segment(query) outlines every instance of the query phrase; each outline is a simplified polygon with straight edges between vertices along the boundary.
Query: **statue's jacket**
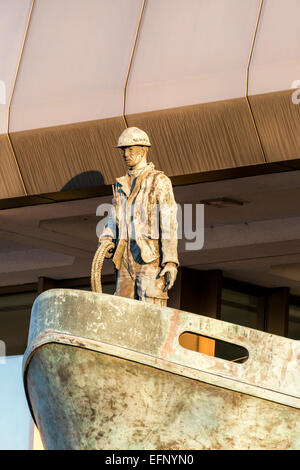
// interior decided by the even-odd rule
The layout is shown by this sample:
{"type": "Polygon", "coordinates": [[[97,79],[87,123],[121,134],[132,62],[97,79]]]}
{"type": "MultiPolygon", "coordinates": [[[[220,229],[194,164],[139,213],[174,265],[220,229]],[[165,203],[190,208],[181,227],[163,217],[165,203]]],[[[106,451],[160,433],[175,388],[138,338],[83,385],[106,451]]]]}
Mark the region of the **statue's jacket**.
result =
{"type": "Polygon", "coordinates": [[[120,269],[123,255],[127,243],[137,243],[143,263],[150,263],[160,258],[160,265],[163,266],[170,261],[179,266],[177,250],[177,205],[175,201],[171,180],[161,171],[156,170],[153,164],[149,163],[132,183],[129,174],[116,179],[113,189],[112,209],[109,215],[108,221],[98,241],[109,238],[114,241],[116,247],[113,258],[116,269],[120,269]]]}

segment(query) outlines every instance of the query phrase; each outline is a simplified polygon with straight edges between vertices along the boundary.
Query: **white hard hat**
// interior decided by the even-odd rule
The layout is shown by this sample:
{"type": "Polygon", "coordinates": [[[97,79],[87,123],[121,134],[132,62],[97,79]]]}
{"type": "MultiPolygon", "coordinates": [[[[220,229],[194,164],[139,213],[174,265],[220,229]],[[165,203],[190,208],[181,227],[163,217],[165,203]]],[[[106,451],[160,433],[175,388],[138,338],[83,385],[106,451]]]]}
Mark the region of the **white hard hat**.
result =
{"type": "Polygon", "coordinates": [[[135,146],[145,146],[149,147],[151,146],[149,138],[147,134],[142,130],[136,127],[129,127],[123,131],[118,140],[118,144],[117,147],[122,148],[122,147],[135,146]]]}

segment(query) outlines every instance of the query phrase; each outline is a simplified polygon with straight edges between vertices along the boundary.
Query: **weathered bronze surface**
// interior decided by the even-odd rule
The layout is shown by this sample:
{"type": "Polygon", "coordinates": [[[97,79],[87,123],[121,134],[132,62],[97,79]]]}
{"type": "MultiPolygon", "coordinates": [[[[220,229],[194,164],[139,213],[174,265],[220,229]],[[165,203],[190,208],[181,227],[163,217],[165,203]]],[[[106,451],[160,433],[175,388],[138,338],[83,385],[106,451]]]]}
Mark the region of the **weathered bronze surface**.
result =
{"type": "MultiPolygon", "coordinates": [[[[149,137],[144,131],[135,127],[131,127],[124,130],[119,138],[117,147],[121,149],[127,169],[127,174],[117,179],[113,191],[112,209],[105,227],[99,238],[100,245],[108,240],[112,241],[115,247],[113,251],[113,260],[116,270],[116,295],[127,297],[164,306],[167,304],[168,295],[167,291],[173,287],[177,274],[177,269],[179,264],[177,250],[177,208],[170,179],[161,171],[156,170],[153,163],[148,163],[147,158],[148,150],[151,146],[149,137]]],[[[92,286],[94,276],[92,272],[92,286]]]]}
{"type": "Polygon", "coordinates": [[[30,404],[46,449],[300,449],[300,381],[299,376],[300,344],[296,341],[206,317],[120,297],[66,289],[53,289],[37,297],[33,307],[28,345],[24,358],[24,382],[30,404]],[[243,346],[250,352],[246,363],[239,364],[185,349],[179,345],[179,337],[186,330],[243,346]]]}

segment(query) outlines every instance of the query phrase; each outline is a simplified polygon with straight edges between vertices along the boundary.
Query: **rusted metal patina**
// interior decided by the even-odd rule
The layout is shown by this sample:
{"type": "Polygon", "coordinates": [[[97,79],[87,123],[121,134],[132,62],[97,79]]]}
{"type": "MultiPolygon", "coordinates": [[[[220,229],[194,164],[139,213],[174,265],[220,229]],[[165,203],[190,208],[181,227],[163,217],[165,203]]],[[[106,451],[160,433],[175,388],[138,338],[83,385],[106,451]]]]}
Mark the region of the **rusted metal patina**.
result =
{"type": "Polygon", "coordinates": [[[300,449],[300,380],[299,376],[300,356],[300,342],[202,316],[121,297],[66,289],[54,289],[39,295],[33,306],[28,345],[24,358],[24,382],[29,404],[40,431],[45,449],[300,449]],[[185,349],[179,343],[179,336],[187,331],[230,342],[246,348],[249,353],[248,361],[239,364],[185,349]]]}

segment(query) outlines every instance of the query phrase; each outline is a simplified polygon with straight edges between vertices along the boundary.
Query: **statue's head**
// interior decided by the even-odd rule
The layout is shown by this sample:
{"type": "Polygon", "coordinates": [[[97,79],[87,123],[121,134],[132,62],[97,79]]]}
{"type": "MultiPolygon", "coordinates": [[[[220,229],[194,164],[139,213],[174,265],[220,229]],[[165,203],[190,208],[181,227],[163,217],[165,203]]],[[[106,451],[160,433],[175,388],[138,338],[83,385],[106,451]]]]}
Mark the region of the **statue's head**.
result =
{"type": "Polygon", "coordinates": [[[129,127],[123,131],[119,138],[117,147],[122,150],[122,154],[126,164],[130,168],[134,168],[143,164],[146,164],[147,160],[147,156],[148,150],[151,145],[148,135],[140,129],[136,127],[129,127]]]}

